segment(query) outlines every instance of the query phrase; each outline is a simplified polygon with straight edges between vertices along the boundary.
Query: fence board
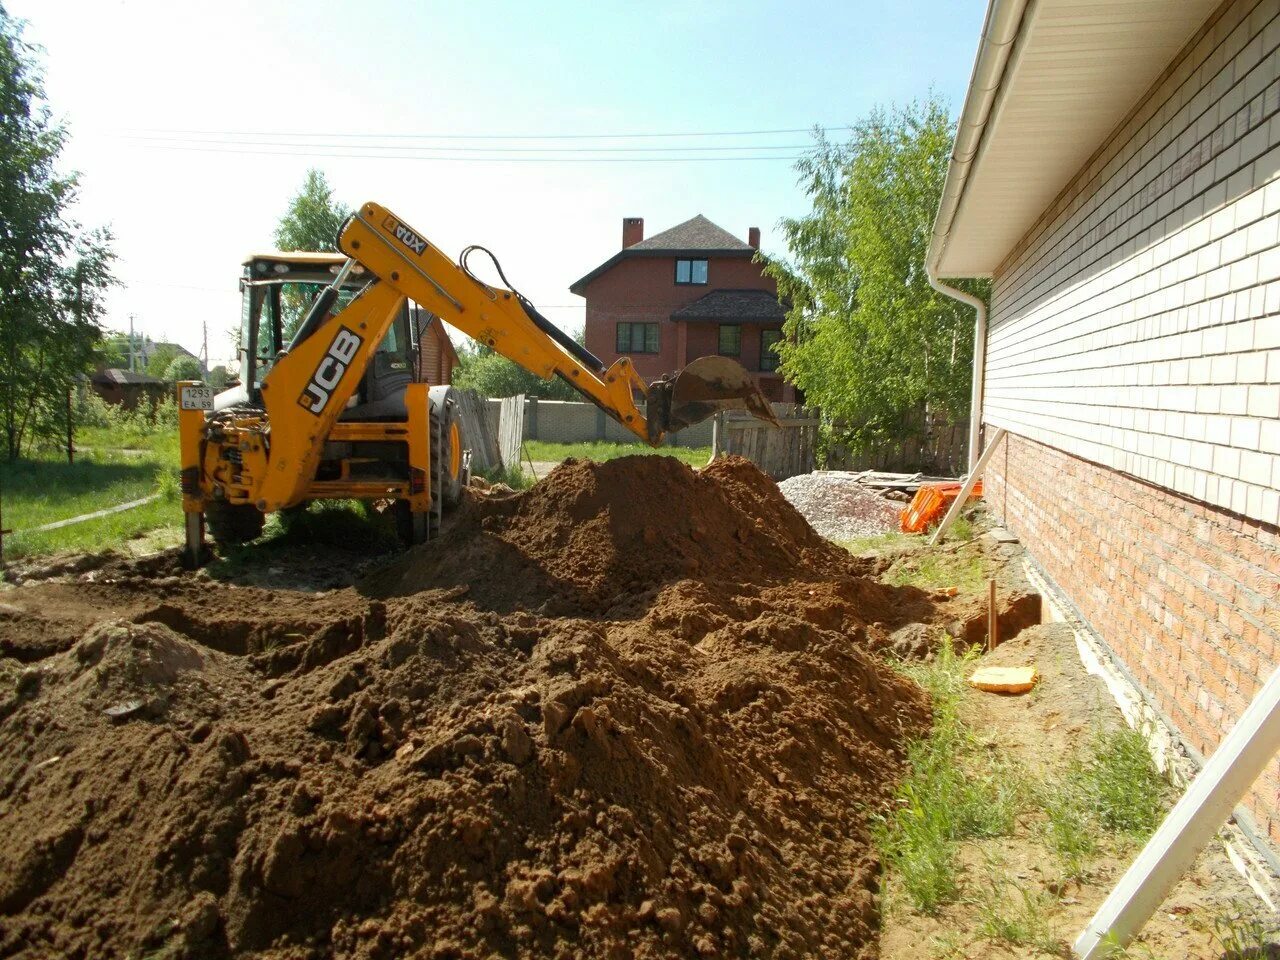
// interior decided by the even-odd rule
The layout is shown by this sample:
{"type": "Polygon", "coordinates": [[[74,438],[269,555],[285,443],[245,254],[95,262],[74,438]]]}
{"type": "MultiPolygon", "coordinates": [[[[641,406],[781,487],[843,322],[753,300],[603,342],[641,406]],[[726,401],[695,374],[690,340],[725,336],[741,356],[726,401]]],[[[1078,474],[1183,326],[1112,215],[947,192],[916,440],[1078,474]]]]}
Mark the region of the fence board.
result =
{"type": "Polygon", "coordinates": [[[521,461],[521,452],[524,434],[525,398],[523,394],[502,399],[500,404],[498,440],[499,451],[503,464],[509,467],[518,466],[521,461]]]}
{"type": "Polygon", "coordinates": [[[736,455],[749,459],[777,481],[815,469],[815,453],[819,418],[812,412],[794,404],[773,403],[773,407],[781,426],[776,427],[758,420],[744,412],[728,411],[718,414],[715,432],[715,456],[736,455]]]}
{"type": "Polygon", "coordinates": [[[455,390],[460,404],[464,434],[464,443],[472,452],[472,470],[477,471],[501,468],[503,462],[496,434],[490,422],[486,401],[473,390],[455,390]]]}

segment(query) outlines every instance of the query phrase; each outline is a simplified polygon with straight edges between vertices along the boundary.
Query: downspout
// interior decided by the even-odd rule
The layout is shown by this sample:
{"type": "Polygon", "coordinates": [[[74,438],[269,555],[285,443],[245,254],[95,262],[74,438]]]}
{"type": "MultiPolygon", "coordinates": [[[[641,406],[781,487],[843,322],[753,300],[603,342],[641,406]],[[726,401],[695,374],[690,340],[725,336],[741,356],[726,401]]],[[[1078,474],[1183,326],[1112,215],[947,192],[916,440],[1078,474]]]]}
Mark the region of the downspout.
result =
{"type": "Polygon", "coordinates": [[[982,299],[945,284],[936,278],[931,268],[927,272],[930,287],[943,295],[973,307],[975,311],[975,321],[972,388],[971,393],[971,411],[968,441],[968,465],[970,472],[974,469],[981,454],[980,450],[987,333],[987,307],[982,299]]]}
{"type": "Polygon", "coordinates": [[[984,132],[993,113],[999,91],[1025,12],[1034,0],[990,0],[972,73],[959,123],[926,262],[926,272],[930,286],[940,294],[973,307],[975,311],[975,342],[968,453],[969,469],[973,469],[981,453],[979,446],[981,435],[987,335],[987,307],[981,299],[942,282],[938,276],[939,267],[973,162],[980,149],[984,132]]]}

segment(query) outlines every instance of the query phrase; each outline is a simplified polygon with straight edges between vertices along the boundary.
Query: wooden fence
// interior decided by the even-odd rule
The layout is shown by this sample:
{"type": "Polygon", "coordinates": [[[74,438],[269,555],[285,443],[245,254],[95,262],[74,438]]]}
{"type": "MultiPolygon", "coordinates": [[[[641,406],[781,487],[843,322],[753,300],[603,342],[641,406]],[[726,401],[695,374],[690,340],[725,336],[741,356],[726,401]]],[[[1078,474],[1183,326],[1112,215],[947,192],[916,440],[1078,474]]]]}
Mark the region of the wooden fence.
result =
{"type": "MultiPolygon", "coordinates": [[[[966,470],[967,460],[968,426],[964,424],[936,426],[928,436],[917,425],[907,424],[901,433],[907,438],[875,445],[859,450],[853,450],[838,442],[829,443],[826,452],[826,465],[828,469],[859,471],[868,470],[895,472],[918,472],[955,477],[966,470]]],[[[837,421],[832,428],[833,435],[839,436],[841,424],[837,421]]]]}
{"type": "Polygon", "coordinates": [[[521,454],[524,432],[525,406],[525,395],[518,395],[513,397],[505,398],[500,401],[498,446],[502,463],[509,467],[521,464],[521,454]]]}
{"type": "Polygon", "coordinates": [[[779,428],[759,420],[742,411],[725,411],[716,417],[713,439],[713,456],[738,455],[749,459],[777,481],[815,470],[816,447],[820,420],[815,412],[794,404],[773,403],[773,408],[781,424],[779,428]]]}
{"type": "Polygon", "coordinates": [[[472,390],[454,390],[459,401],[464,433],[464,446],[472,450],[471,466],[474,472],[502,468],[503,460],[496,433],[490,421],[486,400],[472,390]]]}

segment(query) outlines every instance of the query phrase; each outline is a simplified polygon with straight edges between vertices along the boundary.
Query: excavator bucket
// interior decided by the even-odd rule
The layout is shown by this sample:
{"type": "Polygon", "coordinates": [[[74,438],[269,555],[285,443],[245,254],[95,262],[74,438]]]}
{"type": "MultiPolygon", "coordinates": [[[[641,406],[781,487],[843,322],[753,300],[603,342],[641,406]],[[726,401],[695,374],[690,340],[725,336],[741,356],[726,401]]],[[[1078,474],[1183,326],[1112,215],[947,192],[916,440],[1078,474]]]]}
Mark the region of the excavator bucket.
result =
{"type": "Polygon", "coordinates": [[[706,356],[694,360],[672,379],[664,378],[650,385],[646,413],[651,441],[657,442],[662,433],[672,432],[703,421],[726,409],[744,409],[754,416],[775,426],[779,424],[770,404],[747,372],[739,363],[722,356],[706,356]]]}

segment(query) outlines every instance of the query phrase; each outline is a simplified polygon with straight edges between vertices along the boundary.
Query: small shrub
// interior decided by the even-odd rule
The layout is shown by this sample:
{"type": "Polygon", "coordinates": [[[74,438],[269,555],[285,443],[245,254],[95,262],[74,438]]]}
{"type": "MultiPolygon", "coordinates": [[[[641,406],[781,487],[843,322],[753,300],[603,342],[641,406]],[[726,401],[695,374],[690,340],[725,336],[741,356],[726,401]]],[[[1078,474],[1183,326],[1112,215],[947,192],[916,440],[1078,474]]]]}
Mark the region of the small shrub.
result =
{"type": "Polygon", "coordinates": [[[498,468],[492,468],[476,471],[477,474],[491,483],[502,483],[515,490],[524,490],[533,485],[534,480],[517,465],[498,468]]]}

